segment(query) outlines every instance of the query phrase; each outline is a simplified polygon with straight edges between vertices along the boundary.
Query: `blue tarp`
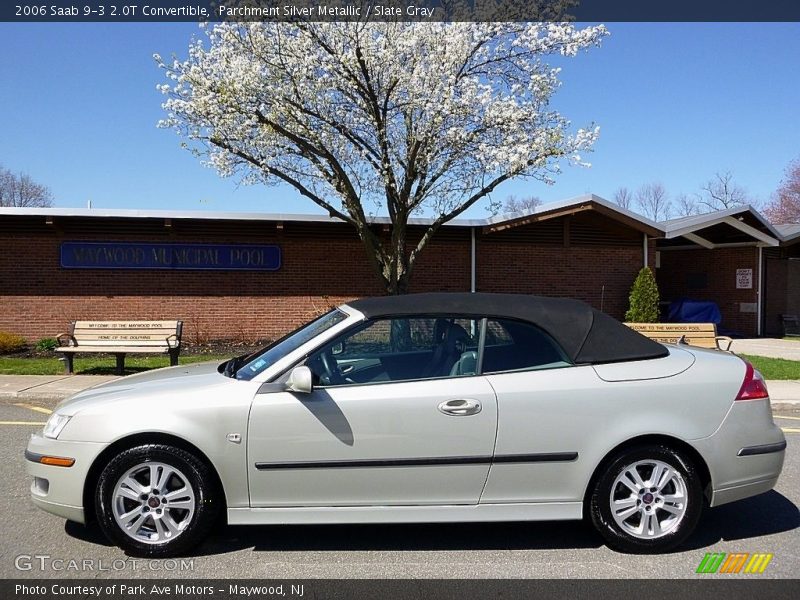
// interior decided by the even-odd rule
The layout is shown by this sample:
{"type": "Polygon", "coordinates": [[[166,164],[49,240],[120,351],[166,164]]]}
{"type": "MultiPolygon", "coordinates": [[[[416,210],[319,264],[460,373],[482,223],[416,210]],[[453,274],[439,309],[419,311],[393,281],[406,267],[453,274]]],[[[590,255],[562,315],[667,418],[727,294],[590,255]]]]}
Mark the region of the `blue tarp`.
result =
{"type": "Polygon", "coordinates": [[[717,304],[710,301],[703,301],[684,298],[671,302],[667,319],[668,322],[696,323],[714,323],[718,325],[721,323],[721,313],[717,304]]]}

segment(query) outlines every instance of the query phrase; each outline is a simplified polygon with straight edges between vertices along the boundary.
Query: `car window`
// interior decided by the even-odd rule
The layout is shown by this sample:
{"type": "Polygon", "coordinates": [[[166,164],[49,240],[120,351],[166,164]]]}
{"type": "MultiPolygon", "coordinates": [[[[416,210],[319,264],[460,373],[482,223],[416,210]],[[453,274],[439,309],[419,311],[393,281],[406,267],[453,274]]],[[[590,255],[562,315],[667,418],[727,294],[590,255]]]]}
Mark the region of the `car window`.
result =
{"type": "Polygon", "coordinates": [[[310,355],[306,362],[312,372],[316,385],[334,386],[474,375],[477,367],[478,320],[457,317],[427,317],[422,316],[373,320],[335,339],[310,355]]]}
{"type": "Polygon", "coordinates": [[[486,335],[486,345],[495,346],[512,344],[513,341],[509,334],[497,320],[490,320],[487,322],[486,335]]]}
{"type": "Polygon", "coordinates": [[[489,319],[487,323],[482,368],[483,373],[491,373],[521,370],[555,368],[571,366],[571,363],[563,351],[546,332],[531,324],[513,320],[489,319]]]}
{"type": "Polygon", "coordinates": [[[236,372],[236,379],[250,380],[278,360],[320,334],[346,319],[348,315],[337,308],[305,324],[267,347],[243,359],[242,365],[236,372]]]}

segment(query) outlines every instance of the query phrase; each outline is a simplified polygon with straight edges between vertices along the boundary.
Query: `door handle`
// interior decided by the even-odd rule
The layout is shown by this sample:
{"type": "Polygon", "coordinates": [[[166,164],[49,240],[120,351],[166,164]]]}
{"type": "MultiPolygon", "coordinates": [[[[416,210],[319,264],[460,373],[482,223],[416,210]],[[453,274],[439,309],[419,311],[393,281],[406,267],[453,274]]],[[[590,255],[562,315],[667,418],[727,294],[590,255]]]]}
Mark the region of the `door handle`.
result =
{"type": "Polygon", "coordinates": [[[438,410],[446,415],[455,416],[467,416],[476,414],[480,412],[482,408],[481,404],[477,400],[471,399],[453,399],[440,403],[438,406],[438,410]]]}

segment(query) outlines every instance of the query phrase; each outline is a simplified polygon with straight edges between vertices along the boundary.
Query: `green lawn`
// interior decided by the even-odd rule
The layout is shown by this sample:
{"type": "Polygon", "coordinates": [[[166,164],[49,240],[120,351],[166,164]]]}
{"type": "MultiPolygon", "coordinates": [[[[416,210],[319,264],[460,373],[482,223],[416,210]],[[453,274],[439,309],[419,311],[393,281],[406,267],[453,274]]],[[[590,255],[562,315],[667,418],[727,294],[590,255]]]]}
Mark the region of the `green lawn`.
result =
{"type": "Polygon", "coordinates": [[[756,369],[760,371],[764,378],[768,380],[800,380],[800,361],[782,359],[748,355],[740,355],[744,358],[751,362],[756,369]]]}
{"type": "MultiPolygon", "coordinates": [[[[65,373],[64,362],[55,357],[47,357],[25,358],[0,356],[0,375],[59,375],[65,373]]],[[[108,375],[115,375],[116,361],[114,356],[98,355],[75,356],[74,363],[75,374],[108,375]]],[[[132,373],[169,366],[169,356],[145,356],[127,355],[125,361],[125,373],[132,373]]],[[[179,357],[179,364],[186,364],[214,360],[223,360],[231,357],[216,355],[186,355],[179,357]]]]}
{"type": "MultiPolygon", "coordinates": [[[[59,375],[64,373],[64,363],[53,357],[24,358],[0,356],[0,375],[8,374],[21,375],[59,375]]],[[[796,361],[747,355],[741,355],[754,365],[766,379],[779,380],[800,379],[800,361],[796,361]]],[[[111,375],[115,374],[115,360],[114,356],[94,355],[76,356],[74,366],[76,374],[111,375]]],[[[125,363],[126,373],[134,373],[169,366],[168,356],[143,356],[127,355],[125,363]]],[[[178,357],[180,364],[186,364],[214,360],[225,360],[230,356],[218,355],[186,355],[178,357]]]]}

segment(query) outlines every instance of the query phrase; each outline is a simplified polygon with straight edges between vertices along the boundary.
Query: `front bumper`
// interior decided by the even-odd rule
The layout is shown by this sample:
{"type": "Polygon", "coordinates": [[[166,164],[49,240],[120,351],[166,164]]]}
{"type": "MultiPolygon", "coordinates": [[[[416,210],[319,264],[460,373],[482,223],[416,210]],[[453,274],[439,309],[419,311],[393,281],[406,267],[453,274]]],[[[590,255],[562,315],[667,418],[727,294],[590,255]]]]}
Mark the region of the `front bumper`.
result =
{"type": "Polygon", "coordinates": [[[774,488],[783,467],[786,443],[783,432],[774,424],[769,399],[762,400],[735,401],[718,430],[712,436],[691,442],[705,460],[711,474],[710,506],[717,506],[756,495],[774,488]]]}
{"type": "Polygon", "coordinates": [[[33,479],[31,486],[31,501],[39,508],[45,511],[79,523],[86,523],[83,504],[83,493],[86,479],[91,465],[107,444],[87,442],[77,442],[46,438],[37,433],[31,436],[26,451],[26,471],[33,479]],[[38,456],[51,456],[71,458],[76,461],[69,467],[47,465],[33,461],[38,456]]]}

